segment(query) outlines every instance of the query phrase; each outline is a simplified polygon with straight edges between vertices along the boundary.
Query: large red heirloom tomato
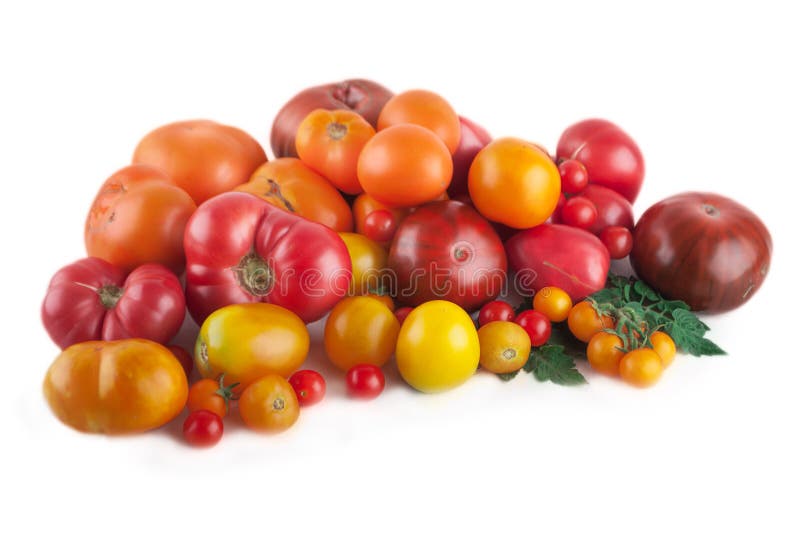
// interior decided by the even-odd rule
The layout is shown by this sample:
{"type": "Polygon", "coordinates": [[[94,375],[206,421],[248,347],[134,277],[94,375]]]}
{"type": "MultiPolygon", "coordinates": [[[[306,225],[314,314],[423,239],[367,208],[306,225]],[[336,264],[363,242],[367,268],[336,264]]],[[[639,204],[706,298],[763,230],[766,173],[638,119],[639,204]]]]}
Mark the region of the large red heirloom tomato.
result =
{"type": "Polygon", "coordinates": [[[712,193],[689,192],[667,198],[650,207],[637,222],[634,232],[634,243],[630,258],[637,275],[668,298],[684,300],[694,311],[721,312],[733,309],[745,303],[759,289],[768,272],[772,249],[771,236],[763,223],[753,212],[731,199],[712,193]]]}
{"type": "Polygon", "coordinates": [[[347,248],[336,232],[325,226],[297,216],[274,206],[253,195],[240,192],[228,192],[215,197],[202,204],[188,222],[184,242],[187,261],[186,284],[186,298],[189,311],[199,325],[215,310],[230,304],[256,302],[272,303],[287,308],[308,322],[322,318],[347,292],[351,278],[351,263],[347,248]]]}
{"type": "Polygon", "coordinates": [[[146,264],[135,269],[126,277],[125,271],[99,258],[89,257],[63,267],[53,277],[42,305],[41,313],[44,326],[55,343],[63,349],[75,343],[91,340],[112,340],[132,338],[144,338],[165,344],[179,331],[185,316],[185,302],[182,287],[177,277],[165,267],[155,264],[146,264]]]}
{"type": "Polygon", "coordinates": [[[463,203],[455,201],[439,201],[422,206],[405,218],[395,234],[389,254],[388,266],[395,273],[397,280],[397,298],[402,303],[414,306],[436,299],[451,301],[469,311],[496,297],[501,291],[505,280],[507,263],[503,245],[492,226],[471,207],[463,203]]]}

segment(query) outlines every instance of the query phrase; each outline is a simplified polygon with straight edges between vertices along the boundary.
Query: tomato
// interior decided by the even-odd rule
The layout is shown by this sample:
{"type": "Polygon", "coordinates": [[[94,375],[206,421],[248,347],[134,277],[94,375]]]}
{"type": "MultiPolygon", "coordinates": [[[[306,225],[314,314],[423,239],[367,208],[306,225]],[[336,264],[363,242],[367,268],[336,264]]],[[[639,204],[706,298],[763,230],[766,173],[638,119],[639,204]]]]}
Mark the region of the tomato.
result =
{"type": "Polygon", "coordinates": [[[470,312],[500,294],[505,283],[507,263],[503,244],[489,223],[470,207],[457,201],[438,201],[418,208],[402,222],[396,234],[389,253],[388,266],[396,276],[397,298],[400,303],[415,306],[429,300],[442,299],[452,301],[470,312]]]}
{"type": "Polygon", "coordinates": [[[177,274],[183,273],[185,262],[183,247],[183,236],[186,224],[196,207],[195,203],[187,193],[172,183],[165,173],[153,167],[144,165],[132,165],[119,170],[104,182],[93,201],[85,222],[84,237],[87,255],[101,258],[125,271],[130,271],[142,264],[151,263],[163,264],[177,274]]]}
{"type": "Polygon", "coordinates": [[[382,289],[378,289],[376,290],[371,290],[365,295],[373,299],[377,300],[389,309],[390,311],[394,312],[395,306],[393,299],[382,289]]]}
{"type": "Polygon", "coordinates": [[[157,343],[142,339],[128,339],[116,341],[87,341],[70,346],[58,356],[48,370],[43,385],[44,395],[53,413],[68,426],[84,432],[118,434],[142,432],[162,426],[177,416],[182,410],[186,402],[188,389],[186,377],[180,365],[168,349],[157,343]]]}
{"type": "Polygon", "coordinates": [[[448,195],[454,199],[459,196],[465,195],[468,199],[468,177],[469,169],[477,153],[491,141],[491,137],[487,131],[482,127],[466,118],[459,116],[460,126],[460,141],[457,149],[453,156],[453,177],[448,190],[448,195]]]}
{"type": "Polygon", "coordinates": [[[594,184],[588,184],[576,197],[584,198],[593,203],[597,211],[597,217],[593,224],[588,228],[589,232],[598,235],[606,228],[612,226],[620,226],[632,230],[634,226],[634,218],[632,205],[627,199],[620,194],[608,188],[594,184]]]}
{"type": "Polygon", "coordinates": [[[200,410],[206,410],[223,417],[228,413],[230,400],[235,399],[233,389],[239,385],[235,383],[228,385],[224,384],[224,373],[218,380],[208,379],[202,379],[192,385],[189,390],[187,402],[187,407],[190,412],[194,412],[200,410]]]}
{"type": "Polygon", "coordinates": [[[415,308],[404,321],[399,332],[396,350],[396,360],[400,374],[409,385],[422,392],[431,393],[449,390],[465,382],[474,374],[479,363],[480,347],[478,335],[472,320],[464,310],[452,302],[441,300],[435,300],[423,304],[415,308]]]}
{"type": "Polygon", "coordinates": [[[570,194],[575,194],[581,191],[588,185],[589,181],[588,173],[584,165],[577,160],[567,159],[560,163],[558,166],[559,173],[561,177],[561,186],[562,192],[570,194]]]}
{"type": "Polygon", "coordinates": [[[392,207],[411,207],[433,200],[445,192],[452,178],[453,166],[452,158],[444,142],[429,130],[413,124],[404,124],[390,127],[380,131],[365,145],[359,157],[357,171],[359,181],[365,192],[380,202],[392,207]]]}
{"type": "Polygon", "coordinates": [[[372,399],[377,397],[384,390],[385,384],[385,378],[380,368],[377,366],[369,364],[360,364],[352,366],[347,372],[346,377],[347,392],[351,397],[365,399],[372,399]]]}
{"type": "Polygon", "coordinates": [[[326,390],[326,383],[322,375],[313,370],[299,370],[291,375],[288,380],[295,392],[300,406],[304,407],[313,405],[321,401],[324,397],[326,390]]]}
{"type": "Polygon", "coordinates": [[[567,225],[584,229],[589,229],[596,222],[598,215],[597,209],[591,201],[583,197],[577,196],[566,200],[560,211],[560,220],[567,225]]]}
{"type": "Polygon", "coordinates": [[[388,361],[395,349],[400,325],[393,313],[385,304],[369,296],[357,296],[343,299],[334,308],[326,320],[324,334],[324,345],[326,353],[331,362],[341,370],[347,370],[357,364],[369,364],[381,366],[388,361]]]}
{"type": "Polygon", "coordinates": [[[515,317],[514,322],[522,327],[528,335],[532,346],[537,347],[546,344],[550,337],[552,329],[550,321],[543,313],[535,310],[527,310],[521,312],[515,317]]]}
{"type": "Polygon", "coordinates": [[[196,447],[210,447],[216,445],[220,440],[223,434],[223,422],[221,416],[214,412],[202,409],[189,413],[183,425],[183,431],[184,437],[189,444],[196,447]]]}
{"type": "Polygon", "coordinates": [[[647,348],[640,348],[629,352],[622,357],[619,366],[619,373],[623,380],[632,385],[639,387],[647,387],[656,383],[660,377],[663,371],[663,364],[661,358],[654,350],[647,348]]]}
{"type": "Polygon", "coordinates": [[[364,235],[380,243],[385,243],[391,241],[397,229],[398,223],[394,216],[389,210],[382,209],[373,211],[367,215],[364,221],[364,235]]]}
{"type": "Polygon", "coordinates": [[[614,327],[614,322],[613,318],[606,316],[600,317],[595,310],[591,303],[587,301],[581,301],[573,306],[569,313],[568,320],[568,326],[570,330],[575,337],[583,342],[589,342],[593,335],[605,329],[614,327]]]}
{"type": "Polygon", "coordinates": [[[649,339],[654,351],[660,356],[664,368],[668,367],[674,360],[676,353],[676,346],[672,338],[667,334],[660,331],[656,331],[651,334],[649,339]]]}
{"type": "Polygon", "coordinates": [[[255,302],[273,303],[294,311],[305,323],[320,319],[347,291],[352,277],[350,257],[344,243],[334,231],[329,228],[284,211],[251,195],[239,192],[227,192],[207,201],[194,214],[187,225],[184,243],[187,257],[186,298],[188,310],[199,325],[214,311],[229,304],[255,302]]]}
{"type": "Polygon", "coordinates": [[[525,329],[519,325],[508,321],[492,321],[482,326],[478,331],[480,347],[480,365],[488,371],[499,374],[513,372],[520,369],[528,360],[531,347],[531,341],[525,329]]]}
{"type": "MultiPolygon", "coordinates": [[[[406,216],[410,213],[410,209],[406,208],[390,207],[378,201],[367,194],[362,194],[357,197],[353,203],[352,209],[355,221],[355,228],[357,233],[367,236],[371,230],[366,221],[368,216],[374,212],[384,210],[388,211],[393,217],[394,222],[399,225],[406,216]]],[[[378,243],[388,246],[390,241],[388,241],[378,243]]]]}
{"type": "Polygon", "coordinates": [[[401,326],[405,320],[410,313],[414,309],[411,307],[406,307],[400,307],[394,311],[395,316],[398,320],[401,326]]]}
{"type": "Polygon", "coordinates": [[[610,258],[615,259],[621,259],[627,256],[631,252],[633,245],[633,238],[632,234],[627,228],[618,226],[611,226],[605,228],[599,235],[600,239],[609,251],[610,258]]]}
{"type": "Polygon", "coordinates": [[[362,235],[354,233],[339,233],[346,246],[352,263],[352,280],[348,290],[350,295],[364,295],[375,289],[383,288],[384,284],[384,279],[387,275],[386,269],[387,265],[387,253],[385,249],[372,240],[362,235]]]}
{"type": "Polygon", "coordinates": [[[217,378],[223,373],[228,382],[239,383],[244,387],[268,373],[272,373],[287,377],[303,363],[309,351],[310,339],[306,326],[297,315],[286,309],[272,304],[253,303],[226,306],[212,313],[202,324],[195,347],[195,363],[200,374],[206,378],[217,378]]]}
{"type": "Polygon", "coordinates": [[[619,376],[619,365],[622,358],[625,354],[623,347],[623,342],[621,338],[615,334],[601,331],[594,334],[589,341],[587,346],[586,353],[589,363],[593,369],[606,375],[615,376],[619,376]]]}
{"type": "Polygon", "coordinates": [[[415,124],[428,129],[442,139],[451,154],[455,153],[459,145],[461,133],[461,124],[458,116],[449,103],[438,94],[425,90],[409,90],[394,96],[386,102],[378,118],[378,129],[383,130],[389,127],[402,124],[415,124]]]}
{"type": "Polygon", "coordinates": [[[561,179],[557,168],[548,154],[535,144],[516,138],[501,138],[491,142],[478,153],[470,167],[468,184],[470,196],[477,210],[488,219],[518,229],[533,227],[546,221],[554,211],[559,200],[561,179]]]}
{"type": "Polygon", "coordinates": [[[297,153],[303,162],[329,180],[338,188],[348,194],[357,194],[363,191],[356,173],[358,157],[365,144],[375,135],[375,129],[357,113],[347,110],[333,110],[318,109],[311,112],[300,124],[297,131],[295,142],[297,153]]]}
{"type": "Polygon", "coordinates": [[[563,289],[552,286],[547,286],[538,290],[534,296],[533,303],[533,309],[542,313],[552,322],[561,322],[567,319],[573,304],[571,298],[563,289]]]}
{"type": "Polygon", "coordinates": [[[192,355],[187,350],[180,346],[176,345],[168,345],[167,347],[181,365],[188,380],[189,377],[193,368],[194,360],[192,355]]]}
{"type": "Polygon", "coordinates": [[[299,403],[294,390],[290,383],[283,377],[275,374],[267,374],[249,385],[242,393],[238,403],[239,412],[245,424],[250,428],[258,431],[275,432],[283,431],[291,427],[297,420],[299,416],[299,403]]]}
{"type": "Polygon", "coordinates": [[[134,151],[133,164],[149,164],[164,171],[172,182],[187,192],[198,205],[204,201],[220,193],[228,191],[247,181],[257,167],[267,161],[265,152],[255,139],[240,129],[207,120],[191,120],[167,124],[152,131],[141,140],[134,151]]]}
{"type": "Polygon", "coordinates": [[[514,308],[506,302],[498,300],[494,300],[484,305],[480,310],[478,317],[478,322],[479,326],[483,326],[491,322],[500,321],[512,321],[515,316],[514,308]]]}
{"type": "Polygon", "coordinates": [[[353,227],[353,217],[349,206],[338,190],[322,176],[315,172],[297,158],[280,158],[264,164],[255,170],[247,183],[237,186],[235,190],[253,194],[277,207],[328,227],[338,232],[350,232],[353,227]]]}
{"type": "Polygon", "coordinates": [[[172,272],[160,265],[148,264],[138,267],[126,277],[124,271],[99,258],[89,257],[63,267],[52,278],[41,308],[41,317],[45,328],[52,339],[62,349],[75,343],[91,340],[113,340],[139,337],[165,344],[177,333],[183,322],[185,314],[185,301],[180,281],[172,272]]]}

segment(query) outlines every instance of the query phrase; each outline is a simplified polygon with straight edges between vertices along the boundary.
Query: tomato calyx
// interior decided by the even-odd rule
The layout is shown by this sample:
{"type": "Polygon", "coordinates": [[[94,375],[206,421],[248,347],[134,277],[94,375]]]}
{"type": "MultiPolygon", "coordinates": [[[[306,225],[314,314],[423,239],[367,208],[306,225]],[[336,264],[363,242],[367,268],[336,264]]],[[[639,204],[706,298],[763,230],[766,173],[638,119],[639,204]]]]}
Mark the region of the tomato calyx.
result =
{"type": "Polygon", "coordinates": [[[337,141],[342,139],[347,135],[348,129],[347,125],[337,122],[332,122],[327,125],[326,132],[330,138],[337,141]]]}
{"type": "Polygon", "coordinates": [[[272,178],[268,178],[267,182],[269,186],[269,190],[263,194],[268,197],[273,197],[277,199],[284,207],[288,211],[294,213],[296,212],[296,210],[289,200],[285,198],[281,191],[279,183],[272,178]]]}
{"type": "Polygon", "coordinates": [[[276,397],[273,402],[272,405],[273,410],[277,411],[281,411],[285,409],[286,402],[285,401],[282,397],[276,397]]]}
{"type": "Polygon", "coordinates": [[[238,400],[238,396],[235,396],[233,389],[240,385],[240,382],[235,382],[226,386],[224,382],[225,373],[222,373],[219,377],[218,381],[219,383],[219,388],[214,393],[222,398],[223,398],[225,406],[226,412],[229,410],[229,402],[232,400],[238,400]]]}
{"type": "Polygon", "coordinates": [[[103,306],[107,309],[111,309],[115,307],[117,303],[124,293],[124,289],[115,285],[105,285],[96,291],[103,306]]]}
{"type": "Polygon", "coordinates": [[[703,209],[708,216],[715,217],[719,216],[719,209],[712,205],[707,203],[706,203],[702,205],[703,209]]]}
{"type": "Polygon", "coordinates": [[[256,253],[252,251],[240,259],[238,266],[232,268],[236,275],[238,284],[254,296],[264,296],[270,293],[275,283],[274,272],[267,262],[256,253]]]}

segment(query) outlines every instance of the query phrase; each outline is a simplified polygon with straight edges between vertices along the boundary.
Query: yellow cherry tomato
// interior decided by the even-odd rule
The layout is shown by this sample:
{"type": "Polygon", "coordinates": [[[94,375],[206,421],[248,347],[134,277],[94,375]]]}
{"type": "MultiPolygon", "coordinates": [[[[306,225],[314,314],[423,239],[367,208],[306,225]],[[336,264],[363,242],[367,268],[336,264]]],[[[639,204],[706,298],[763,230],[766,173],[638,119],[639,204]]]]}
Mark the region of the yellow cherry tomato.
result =
{"type": "Polygon", "coordinates": [[[600,317],[595,310],[590,302],[586,301],[581,301],[573,306],[570,310],[568,316],[568,327],[575,337],[583,342],[588,343],[592,336],[606,328],[614,328],[614,320],[609,316],[600,317]]]}
{"type": "Polygon", "coordinates": [[[269,374],[251,383],[243,392],[238,402],[239,413],[245,424],[253,430],[271,432],[278,432],[288,429],[297,421],[299,414],[299,403],[294,390],[290,383],[284,378],[275,374],[269,374]]]}
{"type": "Polygon", "coordinates": [[[412,310],[402,324],[398,338],[396,353],[396,358],[399,371],[404,380],[417,390],[428,393],[441,392],[455,387],[463,383],[473,375],[477,368],[480,356],[480,345],[478,335],[472,320],[464,310],[452,302],[441,300],[434,300],[423,304],[412,310]]]}
{"type": "Polygon", "coordinates": [[[525,330],[517,324],[507,321],[493,321],[481,327],[478,331],[480,350],[480,366],[491,372],[500,374],[513,372],[520,369],[527,361],[529,357],[531,346],[530,338],[525,330]]]}
{"type": "Polygon", "coordinates": [[[660,377],[663,371],[663,366],[661,358],[654,350],[647,348],[640,348],[626,353],[620,362],[619,369],[620,375],[625,382],[638,387],[647,387],[656,383],[660,377]]]}
{"type": "Polygon", "coordinates": [[[676,354],[676,346],[672,338],[664,332],[656,331],[650,335],[650,342],[652,345],[655,352],[660,356],[664,368],[668,367],[673,361],[676,354]]]}
{"type": "Polygon", "coordinates": [[[533,309],[543,313],[552,322],[561,322],[567,319],[573,304],[571,298],[567,292],[560,288],[552,286],[548,286],[542,288],[536,292],[533,301],[533,309]]]}
{"type": "Polygon", "coordinates": [[[349,295],[363,295],[375,291],[384,286],[381,278],[387,276],[387,251],[376,242],[360,234],[344,232],[339,234],[346,246],[352,262],[353,277],[349,291],[349,295]]]}
{"type": "Polygon", "coordinates": [[[215,378],[224,373],[226,384],[239,382],[238,390],[242,390],[252,382],[268,374],[272,373],[287,377],[302,364],[309,351],[310,340],[308,331],[304,323],[295,313],[277,305],[262,303],[246,303],[226,306],[214,312],[203,322],[195,347],[195,365],[203,377],[215,378]]]}
{"type": "Polygon", "coordinates": [[[391,309],[377,297],[369,296],[356,296],[343,299],[334,308],[326,321],[324,333],[324,345],[326,353],[331,362],[341,370],[346,371],[358,364],[369,364],[381,367],[389,360],[396,346],[400,324],[391,309]]]}
{"type": "Polygon", "coordinates": [[[622,349],[623,347],[623,342],[621,338],[615,334],[601,331],[593,335],[589,341],[586,351],[587,358],[592,368],[597,371],[612,376],[619,376],[619,364],[625,353],[622,349]]]}

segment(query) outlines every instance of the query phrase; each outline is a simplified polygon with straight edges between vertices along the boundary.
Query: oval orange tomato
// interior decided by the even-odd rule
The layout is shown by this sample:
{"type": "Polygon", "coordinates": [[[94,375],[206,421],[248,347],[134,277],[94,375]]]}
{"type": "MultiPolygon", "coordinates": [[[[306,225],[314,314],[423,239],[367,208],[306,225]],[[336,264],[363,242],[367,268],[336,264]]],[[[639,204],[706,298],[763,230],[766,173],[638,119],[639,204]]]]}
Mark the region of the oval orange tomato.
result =
{"type": "Polygon", "coordinates": [[[268,432],[281,432],[292,426],[297,420],[299,416],[299,403],[294,389],[286,379],[276,374],[269,374],[250,384],[242,393],[238,401],[238,409],[244,423],[253,430],[268,432]]]}
{"type": "Polygon", "coordinates": [[[461,126],[458,116],[453,108],[442,96],[430,91],[417,89],[403,92],[396,95],[389,99],[382,109],[378,119],[378,129],[382,130],[391,126],[402,124],[415,124],[427,128],[439,137],[445,144],[452,155],[459,146],[461,134],[461,126]]]}
{"type": "Polygon", "coordinates": [[[324,333],[324,346],[328,357],[335,366],[344,371],[358,364],[371,364],[379,367],[384,365],[394,352],[400,326],[399,322],[391,310],[382,302],[370,296],[357,296],[344,299],[335,306],[326,321],[324,333]]]}

